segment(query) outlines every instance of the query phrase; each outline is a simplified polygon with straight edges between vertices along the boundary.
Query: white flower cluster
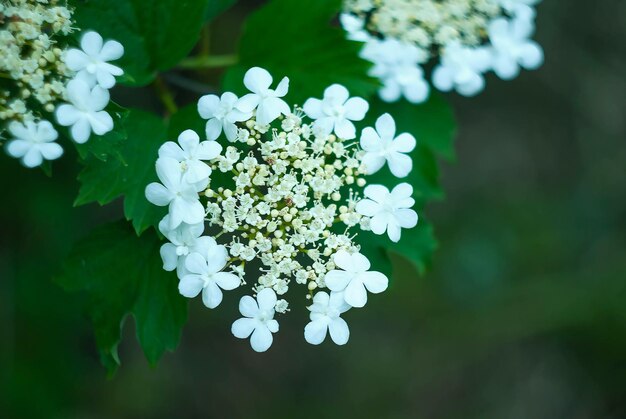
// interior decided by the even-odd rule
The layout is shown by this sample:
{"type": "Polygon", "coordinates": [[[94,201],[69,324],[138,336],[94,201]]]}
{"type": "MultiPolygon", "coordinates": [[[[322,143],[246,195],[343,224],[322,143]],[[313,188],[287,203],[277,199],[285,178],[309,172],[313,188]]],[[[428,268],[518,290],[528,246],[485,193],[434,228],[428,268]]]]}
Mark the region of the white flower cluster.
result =
{"type": "Polygon", "coordinates": [[[0,4],[0,80],[3,88],[0,92],[0,135],[6,129],[9,135],[6,150],[9,155],[20,159],[26,167],[40,166],[44,160],[55,160],[63,154],[63,148],[54,141],[58,138],[58,133],[49,120],[54,112],[59,125],[71,127],[70,134],[75,143],[86,143],[92,132],[100,136],[113,129],[113,119],[104,109],[109,101],[109,90],[115,83],[115,77],[123,74],[123,70],[107,62],[120,58],[123,54],[123,46],[115,41],[104,42],[101,36],[95,32],[86,32],[81,39],[82,50],[68,48],[68,35],[73,31],[71,11],[58,0],[9,0],[0,4]]]}
{"type": "Polygon", "coordinates": [[[445,92],[454,90],[465,96],[473,96],[482,91],[485,85],[484,74],[492,69],[500,78],[507,80],[515,78],[522,68],[531,70],[539,67],[543,62],[543,51],[539,45],[530,39],[534,32],[535,4],[541,0],[344,0],[344,12],[339,18],[350,39],[365,42],[360,55],[374,64],[370,74],[380,79],[383,85],[379,92],[381,99],[388,102],[397,101],[403,96],[412,103],[422,103],[429,97],[430,85],[426,80],[423,68],[429,61],[435,62],[431,80],[435,88],[445,92]]]}
{"type": "Polygon", "coordinates": [[[176,142],[167,142],[160,148],[156,168],[159,181],[146,186],[146,198],[155,205],[168,207],[168,213],[158,227],[169,241],[160,248],[165,270],[178,272],[180,294],[190,298],[202,295],[202,302],[212,309],[221,303],[224,291],[231,291],[254,277],[251,287],[257,298],[245,295],[238,306],[243,317],[233,323],[232,332],[238,338],[249,338],[254,351],[268,350],[279,327],[274,314],[290,311],[286,294],[293,283],[306,288],[306,299],[312,299],[310,322],[305,328],[305,339],[312,344],[322,343],[328,331],[334,343],[342,345],[348,341],[349,329],[341,314],[353,307],[364,307],[368,293],[380,293],[387,288],[388,279],[381,273],[370,270],[370,262],[361,252],[355,229],[369,230],[378,235],[387,234],[392,241],[399,241],[402,228],[414,228],[418,221],[410,184],[401,183],[390,191],[383,185],[366,185],[366,177],[387,165],[395,177],[406,177],[413,167],[409,154],[417,144],[407,132],[396,136],[395,122],[388,113],[380,117],[373,128],[362,129],[359,140],[354,122],[363,120],[370,105],[363,99],[349,96],[348,89],[338,84],[327,88],[322,99],[311,98],[300,108],[291,108],[283,99],[288,92],[289,80],[285,78],[273,89],[273,78],[266,70],[255,67],[246,72],[243,83],[252,92],[240,98],[232,93],[203,96],[198,103],[198,113],[207,120],[205,142],[192,130],[183,131],[176,142]],[[226,143],[217,142],[223,131],[226,143]]]}

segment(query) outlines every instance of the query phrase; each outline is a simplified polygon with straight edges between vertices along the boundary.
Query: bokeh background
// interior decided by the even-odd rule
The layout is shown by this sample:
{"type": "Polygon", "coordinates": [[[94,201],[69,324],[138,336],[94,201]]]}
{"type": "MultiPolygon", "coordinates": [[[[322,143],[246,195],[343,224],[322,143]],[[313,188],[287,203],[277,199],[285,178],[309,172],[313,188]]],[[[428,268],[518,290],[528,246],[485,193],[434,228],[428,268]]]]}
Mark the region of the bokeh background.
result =
{"type": "MultiPolygon", "coordinates": [[[[451,96],[459,126],[456,163],[445,163],[442,175],[447,198],[428,207],[426,213],[436,227],[440,245],[431,272],[420,278],[405,261],[395,259],[396,273],[389,291],[372,299],[367,309],[348,313],[352,336],[347,347],[307,345],[301,335],[305,313],[295,312],[283,321],[272,350],[259,356],[230,334],[230,324],[237,315],[235,304],[223,304],[218,311],[207,310],[197,301],[190,303],[190,319],[177,352],[166,354],[156,368],[150,368],[135,340],[132,322],[128,322],[120,352],[123,364],[116,376],[108,380],[96,354],[91,329],[78,296],[67,294],[51,281],[73,242],[96,225],[119,216],[119,207],[71,207],[78,187],[71,156],[54,165],[54,178],[21,168],[1,154],[0,173],[0,418],[121,418],[228,417],[290,418],[327,417],[509,419],[626,419],[626,67],[626,1],[546,0],[539,7],[537,38],[546,51],[546,63],[540,71],[526,73],[511,83],[489,77],[486,92],[472,100],[451,96]]],[[[215,44],[226,51],[233,48],[241,22],[255,2],[243,2],[218,19],[211,29],[215,44]]]]}

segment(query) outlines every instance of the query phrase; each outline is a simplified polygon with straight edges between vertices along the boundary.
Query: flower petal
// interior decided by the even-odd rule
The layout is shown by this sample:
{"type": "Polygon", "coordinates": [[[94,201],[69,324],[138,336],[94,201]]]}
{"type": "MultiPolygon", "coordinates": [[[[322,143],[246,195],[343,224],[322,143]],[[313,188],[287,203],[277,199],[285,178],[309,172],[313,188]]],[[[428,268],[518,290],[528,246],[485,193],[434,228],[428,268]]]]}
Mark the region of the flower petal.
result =
{"type": "Polygon", "coordinates": [[[180,281],[178,287],[180,294],[188,298],[194,298],[203,290],[204,282],[198,275],[190,274],[184,276],[180,281]]]}
{"type": "Polygon", "coordinates": [[[401,227],[406,229],[415,227],[418,222],[418,215],[414,210],[410,209],[399,209],[395,211],[394,215],[397,224],[401,227]]]}
{"type": "Polygon", "coordinates": [[[414,136],[408,133],[402,133],[397,137],[393,140],[392,145],[393,150],[398,152],[405,153],[409,153],[415,149],[416,143],[414,136]]]}
{"type": "Polygon", "coordinates": [[[342,105],[345,104],[349,97],[349,92],[345,86],[338,84],[333,84],[325,89],[324,94],[324,101],[342,105]]]}
{"type": "Polygon", "coordinates": [[[381,209],[381,205],[369,199],[363,199],[358,201],[355,208],[356,212],[362,215],[366,216],[371,217],[378,213],[381,209]]]}
{"type": "Polygon", "coordinates": [[[95,57],[99,55],[102,49],[103,45],[103,40],[100,34],[94,31],[89,31],[84,33],[81,39],[81,47],[86,54],[92,57],[95,57]]]}
{"type": "Polygon", "coordinates": [[[210,95],[206,95],[201,97],[198,102],[197,107],[198,112],[201,118],[206,119],[213,118],[219,109],[220,103],[220,98],[217,96],[212,94],[210,95]]]}
{"type": "Polygon", "coordinates": [[[145,192],[146,199],[153,204],[159,206],[165,206],[169,204],[174,197],[174,195],[166,188],[162,184],[155,182],[153,182],[146,187],[145,192]]]}
{"type": "Polygon", "coordinates": [[[336,292],[340,292],[344,290],[350,282],[353,276],[350,272],[339,270],[331,270],[325,274],[324,280],[328,288],[332,291],[336,292]]]}
{"type": "Polygon", "coordinates": [[[208,281],[202,292],[202,300],[204,305],[208,308],[212,309],[217,307],[221,302],[223,298],[223,294],[221,290],[218,286],[214,281],[208,281]]]}
{"type": "Polygon", "coordinates": [[[344,345],[348,342],[349,338],[349,328],[345,320],[341,318],[337,318],[332,320],[328,326],[329,331],[331,337],[335,344],[340,345],[344,345]]]}
{"type": "Polygon", "coordinates": [[[323,117],[324,115],[322,108],[322,101],[318,99],[314,98],[310,98],[306,100],[302,108],[309,118],[314,119],[314,120],[323,117]]]}
{"type": "Polygon", "coordinates": [[[275,292],[270,288],[265,288],[258,293],[257,296],[258,305],[260,310],[269,310],[274,309],[277,299],[275,292]]]}
{"type": "Polygon", "coordinates": [[[374,201],[381,204],[386,201],[390,193],[388,189],[382,185],[372,184],[367,186],[366,186],[363,192],[365,197],[369,198],[374,201]]]}
{"type": "Polygon", "coordinates": [[[81,144],[85,143],[89,139],[91,132],[91,127],[89,122],[87,118],[81,117],[71,126],[70,133],[73,139],[76,143],[81,144]]]}
{"type": "Polygon", "coordinates": [[[178,137],[178,142],[181,146],[184,151],[190,154],[199,146],[200,139],[197,133],[191,129],[187,129],[182,132],[178,137]]]}
{"type": "Polygon", "coordinates": [[[207,262],[203,256],[198,253],[192,253],[187,256],[185,263],[185,268],[190,272],[197,274],[208,274],[209,272],[207,265],[207,262]]]}
{"type": "Polygon", "coordinates": [[[224,272],[219,272],[215,274],[214,273],[213,277],[219,287],[225,290],[232,290],[237,288],[241,283],[240,278],[236,275],[232,273],[224,272]]]}
{"type": "Polygon", "coordinates": [[[367,101],[362,98],[358,97],[355,97],[348,99],[344,106],[345,108],[345,118],[355,121],[359,121],[363,120],[366,114],[369,109],[369,105],[367,101]]]}
{"type": "Polygon", "coordinates": [[[245,295],[241,298],[239,304],[239,311],[243,316],[252,318],[256,316],[259,310],[257,302],[253,297],[245,295]]]}
{"type": "Polygon", "coordinates": [[[345,300],[350,306],[358,308],[364,307],[367,302],[367,293],[365,287],[361,281],[357,280],[352,280],[348,285],[345,290],[344,296],[345,300]]]}
{"type": "Polygon", "coordinates": [[[271,86],[272,82],[272,77],[268,71],[262,68],[258,67],[253,67],[246,72],[244,76],[244,84],[251,92],[256,93],[264,93],[271,86]]]}
{"type": "Polygon", "coordinates": [[[411,172],[413,165],[412,159],[408,156],[401,153],[393,152],[388,155],[387,160],[391,173],[395,176],[399,178],[403,178],[407,176],[411,172]]]}
{"type": "Polygon", "coordinates": [[[317,345],[321,344],[324,340],[327,334],[328,328],[328,323],[327,318],[323,318],[316,321],[311,321],[305,326],[304,333],[305,340],[309,343],[313,345],[317,345]]]}
{"type": "Polygon", "coordinates": [[[249,337],[254,331],[257,324],[257,320],[250,318],[240,318],[233,323],[231,327],[231,331],[234,336],[241,339],[245,339],[249,337]]]}
{"type": "Polygon", "coordinates": [[[273,338],[272,334],[269,330],[265,325],[261,325],[256,327],[252,334],[250,341],[251,346],[254,351],[259,352],[265,352],[271,346],[273,342],[273,338]]]}
{"type": "Polygon", "coordinates": [[[26,167],[31,168],[41,165],[43,161],[43,157],[38,147],[35,145],[30,148],[22,158],[22,162],[26,167]]]}
{"type": "Polygon", "coordinates": [[[116,60],[120,58],[124,55],[124,48],[122,44],[114,40],[107,40],[104,44],[100,52],[100,59],[104,61],[111,61],[116,60]]]}
{"type": "Polygon", "coordinates": [[[395,135],[396,129],[395,121],[393,119],[390,114],[386,113],[377,118],[376,123],[375,122],[376,130],[382,139],[393,139],[395,135]]]}
{"type": "Polygon", "coordinates": [[[167,271],[172,271],[176,269],[178,262],[178,256],[176,253],[176,246],[171,243],[166,243],[161,246],[160,250],[160,254],[163,262],[163,269],[167,271]]]}
{"type": "Polygon", "coordinates": [[[352,139],[356,137],[356,130],[354,124],[347,119],[343,118],[335,122],[335,132],[338,138],[345,139],[352,139]]]}
{"type": "Polygon", "coordinates": [[[360,273],[359,278],[364,285],[370,293],[378,294],[386,290],[388,286],[388,278],[383,274],[379,272],[373,271],[368,272],[360,273]]]}

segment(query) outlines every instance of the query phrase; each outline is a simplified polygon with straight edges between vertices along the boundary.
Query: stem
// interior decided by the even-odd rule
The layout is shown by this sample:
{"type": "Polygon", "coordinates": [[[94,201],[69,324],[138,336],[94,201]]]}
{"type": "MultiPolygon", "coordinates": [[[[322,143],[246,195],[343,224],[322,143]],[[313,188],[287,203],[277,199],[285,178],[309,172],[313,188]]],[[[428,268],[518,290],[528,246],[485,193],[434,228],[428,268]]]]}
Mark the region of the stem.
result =
{"type": "Polygon", "coordinates": [[[236,64],[238,61],[238,57],[232,53],[227,55],[201,55],[184,59],[178,64],[178,67],[184,69],[198,69],[211,68],[224,67],[236,64]]]}
{"type": "Polygon", "coordinates": [[[158,95],[161,101],[168,112],[168,113],[172,114],[177,112],[178,108],[175,102],[172,94],[167,85],[164,81],[161,76],[157,76],[155,79],[153,84],[158,95]]]}

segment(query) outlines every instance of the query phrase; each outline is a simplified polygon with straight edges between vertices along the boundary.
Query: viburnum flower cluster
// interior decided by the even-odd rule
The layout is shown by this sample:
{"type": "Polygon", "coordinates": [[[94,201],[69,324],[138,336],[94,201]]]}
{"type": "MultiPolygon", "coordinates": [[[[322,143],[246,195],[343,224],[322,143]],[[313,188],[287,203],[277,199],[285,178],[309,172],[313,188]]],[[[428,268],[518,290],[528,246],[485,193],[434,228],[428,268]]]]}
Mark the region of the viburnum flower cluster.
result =
{"type": "Polygon", "coordinates": [[[224,293],[246,285],[256,295],[242,297],[238,306],[243,317],[232,324],[232,333],[239,338],[250,338],[251,347],[258,352],[268,350],[280,326],[274,316],[290,311],[287,291],[293,287],[302,287],[310,304],[310,321],[304,329],[305,340],[312,344],[321,344],[328,332],[335,344],[344,345],[349,339],[349,329],[342,316],[348,310],[365,306],[369,293],[382,293],[388,286],[388,278],[374,268],[362,251],[357,230],[366,230],[398,242],[402,229],[416,227],[418,217],[413,208],[412,187],[407,183],[398,183],[391,191],[381,184],[367,184],[367,177],[387,166],[397,178],[407,177],[412,168],[410,153],[416,145],[415,137],[407,133],[397,135],[393,118],[387,114],[380,116],[374,126],[358,131],[355,124],[364,119],[370,105],[364,99],[350,96],[346,88],[337,84],[327,87],[322,98],[309,98],[302,107],[290,107],[285,100],[290,82],[285,76],[275,87],[269,71],[256,67],[247,71],[243,83],[251,92],[240,98],[229,92],[201,97],[197,111],[206,121],[205,141],[193,130],[182,131],[177,142],[166,142],[159,150],[156,168],[159,181],[146,186],[146,198],[153,204],[167,207],[168,213],[158,226],[168,241],[161,249],[164,269],[178,273],[180,294],[191,299],[200,295],[205,306],[215,308],[223,301],[224,293]]]}
{"type": "Polygon", "coordinates": [[[434,67],[431,77],[432,85],[439,90],[447,92],[453,90],[465,96],[473,96],[482,91],[485,85],[484,74],[492,70],[502,79],[509,80],[517,77],[521,68],[532,70],[538,68],[543,62],[543,51],[539,45],[530,39],[534,32],[535,4],[541,0],[344,0],[344,12],[339,18],[349,38],[365,43],[360,56],[374,63],[371,75],[380,79],[383,85],[378,95],[387,102],[397,101],[403,96],[412,103],[421,103],[429,97],[430,86],[426,79],[424,68],[427,64],[434,67]]]}
{"type": "Polygon", "coordinates": [[[9,155],[20,159],[26,167],[40,166],[44,160],[54,160],[62,155],[63,149],[56,141],[59,135],[51,121],[70,128],[70,137],[77,143],[85,143],[92,133],[102,135],[113,129],[113,119],[104,109],[109,102],[109,89],[115,85],[115,77],[123,74],[122,69],[108,62],[122,57],[124,50],[122,45],[115,41],[104,42],[99,34],[91,31],[84,33],[81,39],[81,49],[70,48],[71,40],[70,35],[74,30],[71,10],[59,0],[9,0],[0,4],[0,88],[0,138],[8,139],[6,150],[9,155]]]}

